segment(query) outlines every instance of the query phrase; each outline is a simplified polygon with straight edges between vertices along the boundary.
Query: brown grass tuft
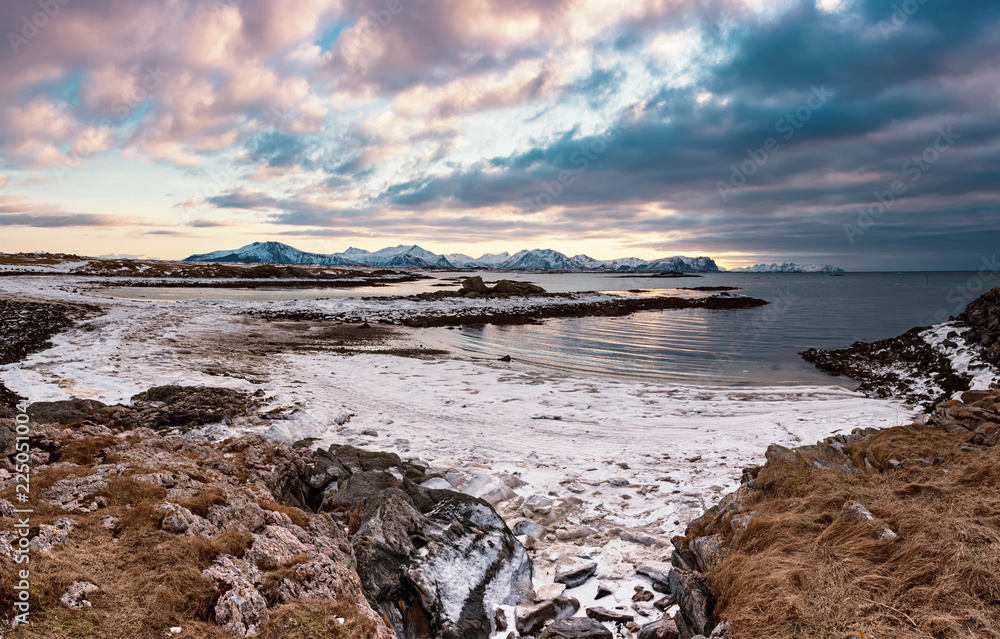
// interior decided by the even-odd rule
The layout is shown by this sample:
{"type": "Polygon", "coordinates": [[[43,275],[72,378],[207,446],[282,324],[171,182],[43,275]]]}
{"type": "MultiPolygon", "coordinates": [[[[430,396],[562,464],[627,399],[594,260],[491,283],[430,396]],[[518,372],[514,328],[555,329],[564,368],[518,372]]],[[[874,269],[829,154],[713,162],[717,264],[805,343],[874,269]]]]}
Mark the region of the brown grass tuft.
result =
{"type": "Polygon", "coordinates": [[[101,436],[102,437],[65,438],[61,440],[61,445],[55,452],[53,461],[66,462],[87,466],[95,464],[99,457],[106,457],[103,453],[106,449],[120,445],[121,441],[113,437],[101,436]]]}
{"type": "Polygon", "coordinates": [[[191,499],[184,501],[179,504],[198,516],[207,517],[211,507],[215,505],[226,505],[228,502],[222,490],[218,488],[212,488],[194,495],[191,499]]]}
{"type": "Polygon", "coordinates": [[[261,629],[260,639],[369,639],[377,634],[371,622],[358,614],[355,606],[348,602],[328,600],[298,600],[272,610],[270,621],[261,629]],[[344,624],[338,623],[338,618],[344,620],[344,624]]]}
{"type": "Polygon", "coordinates": [[[748,508],[755,513],[746,531],[736,540],[729,558],[708,576],[718,600],[716,617],[728,620],[737,639],[831,638],[836,639],[865,635],[898,639],[973,637],[977,639],[1000,638],[1000,504],[1000,448],[959,453],[968,437],[922,426],[890,429],[848,448],[855,459],[862,459],[869,449],[884,466],[890,459],[939,458],[937,466],[908,465],[900,469],[848,478],[838,473],[770,463],[759,473],[748,508]],[[878,540],[875,523],[846,521],[838,516],[845,501],[857,500],[900,536],[893,540],[878,540]]]}
{"type": "Polygon", "coordinates": [[[282,504],[271,500],[262,500],[258,502],[262,509],[283,513],[289,516],[293,523],[303,528],[308,529],[311,517],[305,513],[299,508],[282,504]]]}

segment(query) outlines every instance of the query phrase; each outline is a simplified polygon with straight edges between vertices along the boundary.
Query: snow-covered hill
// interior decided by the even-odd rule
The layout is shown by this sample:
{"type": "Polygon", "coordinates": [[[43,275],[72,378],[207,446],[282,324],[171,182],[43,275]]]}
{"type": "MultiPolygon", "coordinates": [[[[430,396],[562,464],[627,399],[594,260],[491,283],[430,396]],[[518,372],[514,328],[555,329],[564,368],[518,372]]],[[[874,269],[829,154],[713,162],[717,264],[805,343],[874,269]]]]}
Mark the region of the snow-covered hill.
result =
{"type": "Polygon", "coordinates": [[[733,268],[730,272],[745,273],[841,273],[845,272],[843,269],[829,265],[803,265],[788,262],[780,264],[758,264],[751,267],[741,267],[733,268]]]}
{"type": "Polygon", "coordinates": [[[598,260],[582,254],[571,257],[551,249],[522,250],[512,255],[506,252],[483,255],[477,258],[458,253],[439,255],[415,245],[401,245],[372,252],[352,247],[340,253],[322,254],[304,252],[279,242],[256,242],[240,248],[190,256],[184,261],[195,262],[229,262],[299,264],[390,267],[525,270],[538,270],[648,272],[663,271],[704,272],[717,272],[722,271],[710,257],[668,257],[649,261],[638,258],[623,258],[611,260],[598,260]]]}
{"type": "Polygon", "coordinates": [[[188,257],[183,261],[190,262],[223,262],[256,263],[304,264],[335,265],[349,265],[355,263],[334,255],[328,255],[304,252],[282,243],[276,242],[256,242],[234,250],[222,250],[188,257]]]}

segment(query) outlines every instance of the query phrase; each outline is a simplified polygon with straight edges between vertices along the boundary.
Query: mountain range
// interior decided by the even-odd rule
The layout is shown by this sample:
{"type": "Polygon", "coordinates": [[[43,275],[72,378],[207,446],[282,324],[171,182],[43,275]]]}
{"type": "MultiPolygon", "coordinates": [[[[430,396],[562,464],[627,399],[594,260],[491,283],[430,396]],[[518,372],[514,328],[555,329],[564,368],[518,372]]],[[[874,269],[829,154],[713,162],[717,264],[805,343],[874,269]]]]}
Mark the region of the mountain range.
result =
{"type": "Polygon", "coordinates": [[[734,268],[729,272],[744,273],[845,273],[843,269],[829,265],[800,265],[793,263],[784,263],[780,264],[758,264],[751,267],[740,267],[734,268]]]}
{"type": "Polygon", "coordinates": [[[237,249],[216,251],[187,257],[185,262],[231,262],[254,263],[307,264],[339,266],[360,266],[475,269],[646,272],[676,271],[681,272],[721,272],[725,270],[717,265],[711,257],[689,257],[677,256],[646,260],[638,258],[625,258],[610,260],[598,260],[585,255],[568,256],[552,249],[521,250],[516,253],[485,254],[477,258],[457,253],[439,255],[415,245],[401,245],[372,252],[352,247],[340,253],[322,254],[305,252],[280,242],[256,242],[237,249]]]}

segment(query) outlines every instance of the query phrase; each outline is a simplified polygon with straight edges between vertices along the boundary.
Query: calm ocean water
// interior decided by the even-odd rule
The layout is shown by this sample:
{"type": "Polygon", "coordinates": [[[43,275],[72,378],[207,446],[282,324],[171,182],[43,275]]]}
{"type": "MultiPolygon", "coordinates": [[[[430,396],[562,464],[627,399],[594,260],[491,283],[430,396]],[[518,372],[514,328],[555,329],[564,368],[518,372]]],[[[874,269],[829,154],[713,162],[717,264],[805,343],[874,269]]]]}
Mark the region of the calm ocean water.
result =
{"type": "MultiPolygon", "coordinates": [[[[765,307],[730,311],[688,310],[639,313],[629,317],[548,320],[542,325],[465,327],[460,330],[434,329],[427,332],[427,340],[458,351],[486,357],[509,356],[551,367],[699,381],[749,382],[829,382],[834,380],[803,361],[797,353],[810,347],[845,347],[856,341],[870,341],[895,336],[913,327],[938,323],[962,311],[966,304],[991,286],[1000,285],[998,273],[982,276],[973,272],[848,273],[839,278],[823,274],[706,274],[699,278],[668,279],[622,278],[591,274],[521,274],[517,278],[533,281],[552,291],[642,289],[670,295],[675,287],[712,286],[736,286],[745,294],[773,302],[765,307]]],[[[497,274],[484,273],[484,279],[495,279],[497,274]]]]}
{"type": "Polygon", "coordinates": [[[856,341],[870,341],[895,336],[913,327],[939,323],[961,312],[967,303],[992,286],[1000,286],[1000,273],[950,272],[850,273],[835,277],[824,274],[704,274],[700,277],[669,279],[586,273],[430,273],[435,279],[377,288],[337,289],[201,289],[149,288],[107,289],[106,295],[137,299],[170,300],[190,299],[279,300],[401,295],[434,290],[441,280],[479,274],[488,282],[502,277],[535,282],[552,292],[645,290],[649,294],[710,295],[676,289],[680,287],[735,286],[744,294],[772,302],[766,307],[737,310],[680,310],[639,313],[629,317],[607,318],[551,319],[540,325],[514,326],[470,326],[452,330],[440,328],[422,330],[423,342],[476,357],[497,358],[505,355],[547,367],[623,375],[635,375],[696,381],[789,383],[794,382],[851,383],[819,373],[796,354],[809,347],[845,347],[856,341]]]}

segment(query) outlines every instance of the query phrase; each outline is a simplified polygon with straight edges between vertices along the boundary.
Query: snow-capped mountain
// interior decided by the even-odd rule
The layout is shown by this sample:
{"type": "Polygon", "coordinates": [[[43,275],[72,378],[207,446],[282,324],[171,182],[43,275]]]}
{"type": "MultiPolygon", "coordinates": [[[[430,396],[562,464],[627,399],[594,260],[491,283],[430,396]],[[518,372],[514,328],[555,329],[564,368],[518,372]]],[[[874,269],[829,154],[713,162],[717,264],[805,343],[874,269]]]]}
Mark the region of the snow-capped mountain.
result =
{"type": "Polygon", "coordinates": [[[498,254],[484,254],[478,258],[474,258],[468,255],[457,253],[446,254],[444,257],[457,268],[485,268],[489,269],[496,268],[501,263],[510,258],[509,252],[503,252],[498,254]]]}
{"type": "Polygon", "coordinates": [[[183,261],[190,262],[223,262],[256,263],[304,264],[335,265],[349,265],[354,263],[335,255],[328,255],[304,252],[282,243],[272,242],[256,242],[234,250],[224,250],[190,256],[183,261]]]}
{"type": "Polygon", "coordinates": [[[550,249],[520,250],[496,267],[507,270],[580,270],[580,265],[574,262],[566,255],[550,249]]]}
{"type": "Polygon", "coordinates": [[[333,255],[354,264],[384,267],[449,268],[453,268],[453,264],[443,256],[435,254],[416,245],[400,245],[395,247],[384,248],[374,252],[369,252],[363,249],[351,248],[344,252],[333,255]]]}
{"type": "Polygon", "coordinates": [[[669,257],[648,261],[637,258],[625,258],[610,260],[598,260],[582,254],[571,257],[551,249],[522,250],[512,255],[508,253],[486,254],[478,258],[458,253],[439,255],[415,245],[401,245],[372,252],[353,247],[339,253],[326,254],[308,253],[278,242],[256,242],[234,250],[226,250],[190,256],[184,261],[195,262],[228,262],[332,265],[339,266],[356,266],[428,268],[494,269],[507,270],[539,270],[644,272],[667,271],[698,272],[717,272],[722,271],[710,257],[669,257]]]}
{"type": "Polygon", "coordinates": [[[745,273],[844,273],[844,269],[829,265],[801,265],[789,262],[779,264],[758,264],[751,267],[741,267],[733,268],[730,272],[745,273]]]}

